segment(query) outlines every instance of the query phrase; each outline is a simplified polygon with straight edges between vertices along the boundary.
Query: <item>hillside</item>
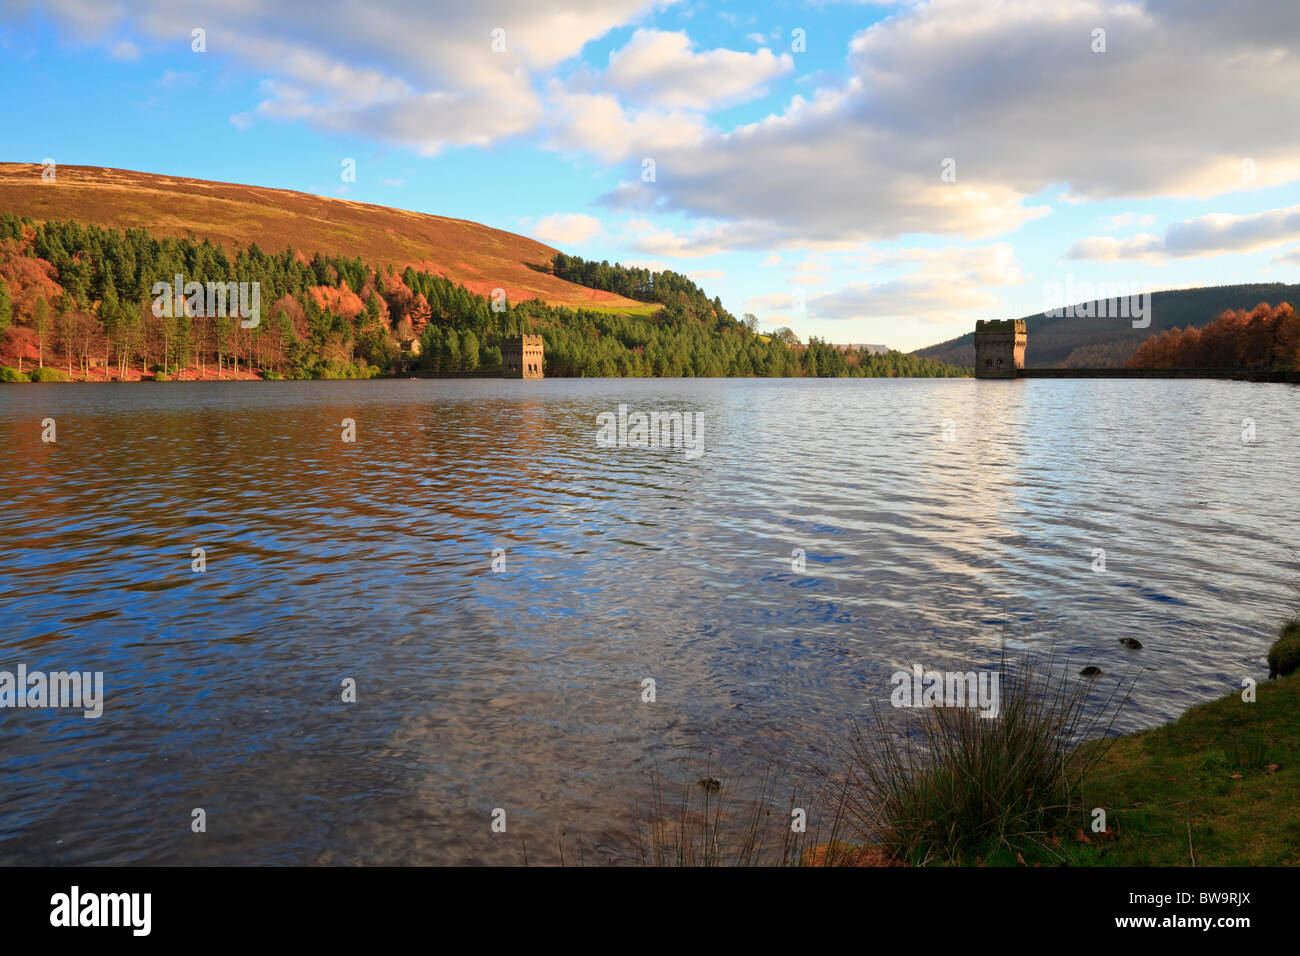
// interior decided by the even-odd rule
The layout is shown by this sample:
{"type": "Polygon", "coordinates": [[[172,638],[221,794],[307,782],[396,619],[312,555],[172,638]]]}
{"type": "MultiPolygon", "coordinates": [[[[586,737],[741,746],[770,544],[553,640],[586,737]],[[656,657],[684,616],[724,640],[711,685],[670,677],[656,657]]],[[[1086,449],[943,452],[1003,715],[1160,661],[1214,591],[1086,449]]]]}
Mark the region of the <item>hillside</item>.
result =
{"type": "Polygon", "coordinates": [[[546,376],[949,376],[967,371],[913,356],[828,349],[815,340],[801,351],[778,339],[759,336],[685,275],[573,258],[531,240],[470,222],[278,190],[83,167],[59,167],[57,183],[43,183],[37,165],[0,165],[0,381],[184,379],[240,377],[343,378],[391,375],[500,375],[505,343],[523,333],[543,336],[546,376]],[[168,286],[179,274],[187,284],[184,294],[168,286]],[[238,292],[240,315],[226,300],[238,292]],[[505,288],[506,301],[491,295],[505,288]]]}
{"type": "MultiPolygon", "coordinates": [[[[1132,328],[1132,319],[1119,317],[1071,317],[1046,317],[1040,312],[1024,317],[1028,328],[1027,367],[1121,367],[1143,341],[1167,329],[1205,326],[1227,309],[1249,312],[1262,301],[1272,304],[1300,301],[1300,286],[1281,283],[1261,283],[1153,292],[1151,296],[1151,322],[1148,328],[1132,328]]],[[[974,365],[973,330],[963,336],[917,350],[911,354],[957,365],[974,365]]]]}
{"type": "Polygon", "coordinates": [[[59,165],[55,183],[42,182],[39,164],[0,163],[0,211],[40,221],[69,220],[105,228],[143,228],[156,235],[236,247],[257,246],[270,254],[291,248],[309,258],[318,253],[327,257],[357,257],[380,266],[394,265],[399,273],[407,267],[445,277],[475,293],[489,296],[494,288],[504,288],[510,302],[537,298],[555,306],[644,309],[641,305],[622,296],[564,281],[534,267],[545,267],[558,251],[540,242],[473,222],[278,189],[221,183],[108,168],[59,165]]]}

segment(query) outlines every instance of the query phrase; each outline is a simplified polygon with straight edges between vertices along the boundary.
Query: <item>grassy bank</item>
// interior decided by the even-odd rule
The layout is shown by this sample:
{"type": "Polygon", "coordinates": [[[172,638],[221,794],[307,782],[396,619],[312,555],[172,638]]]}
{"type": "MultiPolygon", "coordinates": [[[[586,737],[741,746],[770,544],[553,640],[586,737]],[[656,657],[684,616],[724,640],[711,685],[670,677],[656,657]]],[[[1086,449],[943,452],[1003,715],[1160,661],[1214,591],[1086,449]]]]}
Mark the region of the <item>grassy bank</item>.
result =
{"type": "Polygon", "coordinates": [[[1104,807],[1113,838],[1098,837],[1080,820],[1080,830],[1092,842],[1082,843],[1077,832],[1064,841],[1066,860],[1075,865],[1150,866],[1231,866],[1292,865],[1300,863],[1300,679],[1293,675],[1258,684],[1255,703],[1244,702],[1239,692],[1193,708],[1172,723],[1116,739],[1084,781],[1081,790],[1084,807],[1104,807]]]}
{"type": "Polygon", "coordinates": [[[1028,685],[1011,692],[1012,711],[982,727],[968,718],[969,711],[937,711],[926,715],[927,754],[901,765],[882,739],[859,755],[859,767],[871,767],[863,790],[867,841],[889,847],[893,856],[913,864],[1045,866],[1259,866],[1300,864],[1300,680],[1294,673],[1300,660],[1300,619],[1286,623],[1268,659],[1280,676],[1193,708],[1169,724],[1116,738],[1084,733],[1085,743],[1069,749],[1063,764],[1053,759],[1070,723],[1077,715],[1077,701],[1056,689],[1058,704],[1033,705],[1030,721],[1016,716],[1026,704],[1028,685]],[[1015,755],[1036,750],[1045,756],[1023,761],[1015,755]]]}
{"type": "Polygon", "coordinates": [[[1095,686],[1050,663],[1004,662],[1002,707],[998,718],[985,720],[973,708],[940,707],[920,712],[920,734],[904,734],[878,711],[874,725],[856,731],[851,772],[838,783],[826,781],[808,803],[793,800],[783,809],[766,784],[759,799],[735,806],[700,786],[685,786],[678,805],[669,807],[657,786],[647,834],[637,841],[642,862],[654,866],[747,865],[876,866],[1271,866],[1300,864],[1300,675],[1300,619],[1287,623],[1269,658],[1281,676],[1192,708],[1170,724],[1118,737],[1107,735],[1125,688],[1084,706],[1095,686]],[[812,806],[810,832],[791,839],[788,822],[795,806],[812,806]]]}

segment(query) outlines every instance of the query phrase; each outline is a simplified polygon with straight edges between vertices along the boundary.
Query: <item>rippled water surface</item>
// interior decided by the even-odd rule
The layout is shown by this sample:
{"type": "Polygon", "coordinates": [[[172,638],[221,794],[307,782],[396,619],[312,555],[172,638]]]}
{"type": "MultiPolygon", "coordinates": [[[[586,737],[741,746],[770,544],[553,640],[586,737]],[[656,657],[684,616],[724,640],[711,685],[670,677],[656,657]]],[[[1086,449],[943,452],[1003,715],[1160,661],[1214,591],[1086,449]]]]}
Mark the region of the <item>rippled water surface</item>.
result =
{"type": "Polygon", "coordinates": [[[506,863],[554,861],[558,831],[614,845],[634,806],[648,800],[647,772],[686,780],[705,754],[735,793],[755,785],[765,768],[829,759],[853,719],[887,698],[895,669],[990,659],[1002,641],[1054,650],[1072,671],[1089,663],[1138,681],[1120,726],[1150,726],[1263,673],[1263,656],[1294,595],[1300,403],[1292,386],[1203,381],[741,380],[458,381],[0,386],[0,669],[104,671],[106,704],[98,721],[64,710],[0,710],[0,863],[506,863]],[[622,403],[632,410],[701,412],[705,453],[691,460],[679,449],[598,448],[595,416],[622,403]],[[508,835],[492,835],[487,824],[494,807],[507,809],[508,835]],[[191,810],[206,809],[207,834],[190,833],[191,810]],[[44,418],[56,419],[57,443],[41,442],[44,418]],[[356,443],[341,441],[342,419],[356,420],[356,443]],[[656,680],[656,703],[640,701],[644,678],[656,680]],[[357,703],[340,701],[345,678],[356,680],[357,703]],[[196,547],[206,549],[206,572],[190,569],[196,547]],[[505,549],[506,571],[492,572],[492,550],[505,549]],[[806,572],[791,568],[794,548],[806,550],[806,572]],[[1142,652],[1121,647],[1121,636],[1140,636],[1142,652]],[[1096,548],[1105,549],[1106,573],[1093,571],[1096,548]],[[1255,441],[1243,442],[1243,418],[1255,422],[1255,441]]]}

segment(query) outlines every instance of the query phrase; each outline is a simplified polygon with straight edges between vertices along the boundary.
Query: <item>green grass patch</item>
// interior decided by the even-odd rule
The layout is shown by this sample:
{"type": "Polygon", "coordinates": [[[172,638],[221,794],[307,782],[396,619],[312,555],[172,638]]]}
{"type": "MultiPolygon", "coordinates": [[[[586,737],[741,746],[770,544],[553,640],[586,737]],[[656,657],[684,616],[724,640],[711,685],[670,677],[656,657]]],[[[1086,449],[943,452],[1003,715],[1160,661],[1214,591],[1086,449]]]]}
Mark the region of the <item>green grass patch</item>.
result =
{"type": "Polygon", "coordinates": [[[604,314],[632,316],[648,318],[652,317],[665,307],[660,303],[649,303],[639,306],[608,306],[585,303],[578,305],[567,306],[565,307],[604,314]]]}
{"type": "MultiPolygon", "coordinates": [[[[1256,702],[1244,702],[1240,692],[1191,709],[1173,723],[1116,739],[1082,785],[1083,813],[1059,837],[1069,862],[1082,865],[1148,866],[1263,866],[1300,864],[1300,683],[1294,676],[1258,685],[1256,702]],[[1089,825],[1092,807],[1104,809],[1110,836],[1094,834],[1089,825]]],[[[1080,749],[1085,754],[1096,742],[1080,749]]]]}

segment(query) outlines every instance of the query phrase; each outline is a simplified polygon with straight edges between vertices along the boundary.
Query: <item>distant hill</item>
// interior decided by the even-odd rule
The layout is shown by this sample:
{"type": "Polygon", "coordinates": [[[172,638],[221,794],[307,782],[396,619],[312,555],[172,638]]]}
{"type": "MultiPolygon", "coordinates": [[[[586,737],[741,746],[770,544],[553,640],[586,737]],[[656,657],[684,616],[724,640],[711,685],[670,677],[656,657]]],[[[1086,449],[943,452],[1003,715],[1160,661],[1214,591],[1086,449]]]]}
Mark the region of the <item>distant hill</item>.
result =
{"type": "MultiPolygon", "coordinates": [[[[1132,328],[1132,319],[1121,317],[1071,317],[1045,317],[1041,311],[1024,317],[1028,330],[1027,367],[1122,367],[1142,341],[1166,329],[1205,326],[1227,309],[1250,310],[1260,303],[1300,302],[1300,284],[1258,283],[1155,292],[1151,294],[1151,322],[1148,328],[1132,328]]],[[[969,333],[942,343],[916,350],[911,354],[963,366],[974,366],[973,328],[969,333]]]]}
{"type": "Polygon", "coordinates": [[[292,248],[309,259],[314,255],[359,257],[380,267],[412,268],[447,278],[482,296],[502,287],[512,302],[535,298],[556,306],[643,309],[642,304],[611,293],[564,281],[544,271],[558,250],[534,240],[469,221],[290,191],[98,167],[58,165],[55,183],[42,182],[40,165],[3,162],[0,166],[0,210],[39,221],[72,220],[105,228],[145,228],[152,234],[245,248],[253,243],[270,254],[292,248]]]}

